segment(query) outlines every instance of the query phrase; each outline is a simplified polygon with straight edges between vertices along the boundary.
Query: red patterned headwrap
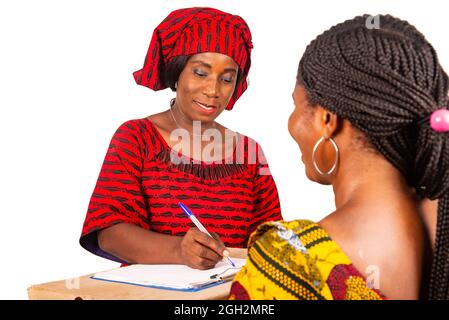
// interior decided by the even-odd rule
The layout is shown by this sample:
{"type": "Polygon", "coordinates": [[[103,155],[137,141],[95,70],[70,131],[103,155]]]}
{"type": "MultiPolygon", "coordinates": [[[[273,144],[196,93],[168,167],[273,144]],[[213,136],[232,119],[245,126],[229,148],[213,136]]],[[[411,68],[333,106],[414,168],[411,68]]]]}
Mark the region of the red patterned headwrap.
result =
{"type": "Polygon", "coordinates": [[[136,83],[155,90],[161,90],[167,88],[166,84],[161,81],[165,66],[172,57],[183,55],[191,55],[206,52],[215,52],[224,54],[232,58],[238,64],[242,79],[237,85],[226,109],[231,110],[236,101],[247,88],[247,76],[251,65],[250,55],[252,47],[251,35],[248,25],[241,17],[211,8],[196,7],[176,10],[169,14],[154,31],[146,57],[143,68],[133,73],[136,83]]]}

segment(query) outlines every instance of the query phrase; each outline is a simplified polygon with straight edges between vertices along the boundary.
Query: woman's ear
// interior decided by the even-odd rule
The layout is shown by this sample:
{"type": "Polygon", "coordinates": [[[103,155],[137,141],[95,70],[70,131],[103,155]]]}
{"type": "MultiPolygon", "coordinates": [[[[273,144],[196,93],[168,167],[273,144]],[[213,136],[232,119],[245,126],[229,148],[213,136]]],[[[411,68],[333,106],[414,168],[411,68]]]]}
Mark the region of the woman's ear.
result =
{"type": "Polygon", "coordinates": [[[341,122],[342,119],[333,113],[325,109],[320,106],[317,106],[318,110],[317,109],[318,119],[321,129],[321,133],[324,138],[328,138],[333,136],[337,133],[340,126],[341,122]]]}

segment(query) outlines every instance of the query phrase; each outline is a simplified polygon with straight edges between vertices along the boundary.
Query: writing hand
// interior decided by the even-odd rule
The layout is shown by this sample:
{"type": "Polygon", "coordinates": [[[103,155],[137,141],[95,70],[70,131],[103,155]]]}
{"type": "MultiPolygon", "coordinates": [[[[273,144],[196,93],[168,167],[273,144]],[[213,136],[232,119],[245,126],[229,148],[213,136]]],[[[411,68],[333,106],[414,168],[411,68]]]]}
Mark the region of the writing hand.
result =
{"type": "Polygon", "coordinates": [[[196,228],[190,228],[181,241],[179,248],[179,254],[182,262],[186,265],[192,268],[204,270],[212,268],[216,265],[217,262],[221,261],[224,257],[230,255],[224,244],[220,239],[216,233],[210,233],[214,238],[210,237],[196,228]]]}

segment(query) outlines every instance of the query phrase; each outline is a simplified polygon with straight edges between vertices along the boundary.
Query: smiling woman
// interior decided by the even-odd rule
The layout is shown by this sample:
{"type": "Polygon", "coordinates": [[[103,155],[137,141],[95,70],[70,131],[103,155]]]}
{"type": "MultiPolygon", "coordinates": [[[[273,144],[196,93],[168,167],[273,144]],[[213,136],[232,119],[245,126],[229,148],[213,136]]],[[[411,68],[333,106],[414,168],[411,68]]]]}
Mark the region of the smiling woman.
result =
{"type": "Polygon", "coordinates": [[[222,54],[221,53],[200,53],[192,56],[188,61],[175,84],[177,96],[173,106],[173,110],[179,123],[185,126],[192,126],[192,119],[199,120],[206,126],[214,126],[213,121],[227,106],[237,83],[238,66],[232,58],[222,54]]]}
{"type": "Polygon", "coordinates": [[[210,8],[190,8],[174,11],[155,29],[143,68],[133,74],[137,83],[155,90],[170,88],[177,93],[168,110],[144,118],[127,121],[119,127],[113,137],[89,205],[80,241],[84,248],[97,255],[124,263],[175,263],[201,269],[211,268],[228,253],[226,247],[245,247],[250,234],[262,222],[281,219],[280,205],[276,186],[259,145],[251,139],[225,128],[214,120],[226,109],[230,111],[247,86],[246,78],[250,67],[251,33],[246,23],[241,17],[210,8]],[[194,227],[178,206],[180,200],[188,206],[214,238],[209,237],[194,227]]]}
{"type": "MultiPolygon", "coordinates": [[[[173,58],[169,65],[176,64],[178,60],[183,64],[178,65],[177,72],[169,78],[174,82],[177,99],[173,99],[170,108],[170,115],[163,114],[150,116],[153,122],[156,123],[165,140],[172,144],[181,136],[181,142],[171,146],[174,150],[188,155],[192,158],[210,162],[226,160],[222,158],[223,154],[229,155],[234,152],[237,134],[214,121],[224,110],[228,105],[236,86],[240,81],[238,66],[232,58],[223,54],[211,52],[194,54],[189,60],[182,56],[173,58]],[[193,144],[189,137],[193,137],[193,144]]],[[[171,87],[170,83],[166,84],[171,87]]]]}

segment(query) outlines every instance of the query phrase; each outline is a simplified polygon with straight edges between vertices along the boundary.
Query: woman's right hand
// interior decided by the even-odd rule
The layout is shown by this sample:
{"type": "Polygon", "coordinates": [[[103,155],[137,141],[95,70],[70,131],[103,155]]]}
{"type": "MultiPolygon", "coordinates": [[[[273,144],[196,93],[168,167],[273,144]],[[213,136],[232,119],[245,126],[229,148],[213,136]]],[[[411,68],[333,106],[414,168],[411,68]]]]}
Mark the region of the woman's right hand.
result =
{"type": "Polygon", "coordinates": [[[196,228],[190,228],[181,240],[178,250],[179,249],[180,262],[192,268],[204,270],[212,268],[225,257],[229,255],[229,253],[224,244],[219,238],[217,234],[211,233],[214,238],[210,237],[196,228]]]}

